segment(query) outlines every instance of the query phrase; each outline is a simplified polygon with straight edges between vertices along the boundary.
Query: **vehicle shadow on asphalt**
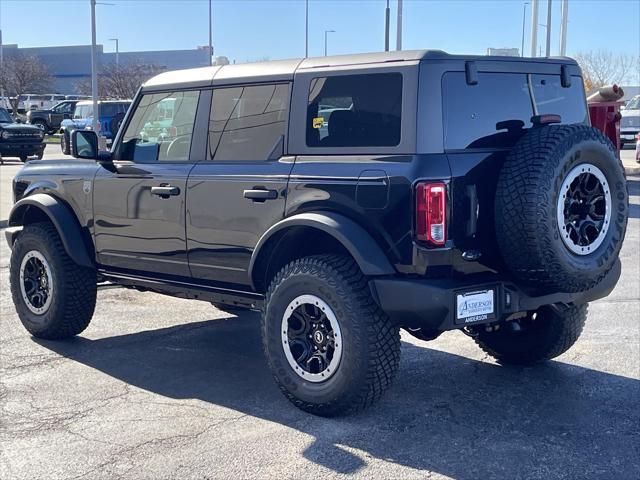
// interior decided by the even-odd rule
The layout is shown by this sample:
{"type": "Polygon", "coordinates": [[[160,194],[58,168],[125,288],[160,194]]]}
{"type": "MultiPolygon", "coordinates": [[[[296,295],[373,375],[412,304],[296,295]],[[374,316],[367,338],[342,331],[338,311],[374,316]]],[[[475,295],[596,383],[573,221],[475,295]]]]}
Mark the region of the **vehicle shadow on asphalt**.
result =
{"type": "Polygon", "coordinates": [[[361,414],[335,419],[314,417],[295,408],[280,394],[267,369],[261,346],[258,313],[248,312],[237,316],[94,340],[79,337],[65,342],[36,341],[42,346],[136,387],[173,399],[198,399],[281,424],[313,436],[316,440],[302,453],[306,459],[341,474],[355,473],[363,468],[371,457],[421,470],[426,469],[459,479],[496,478],[583,478],[600,475],[604,478],[632,478],[640,469],[638,451],[640,381],[555,361],[536,368],[510,368],[428,348],[404,342],[398,380],[379,404],[361,414]]]}

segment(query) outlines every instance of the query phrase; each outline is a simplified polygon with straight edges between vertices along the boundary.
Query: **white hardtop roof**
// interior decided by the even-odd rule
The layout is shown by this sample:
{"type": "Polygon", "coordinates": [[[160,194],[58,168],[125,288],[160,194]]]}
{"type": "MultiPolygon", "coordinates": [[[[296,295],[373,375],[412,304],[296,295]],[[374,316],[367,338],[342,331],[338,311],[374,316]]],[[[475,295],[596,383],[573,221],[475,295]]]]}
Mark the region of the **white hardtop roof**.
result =
{"type": "Polygon", "coordinates": [[[230,84],[243,82],[280,81],[292,80],[295,72],[318,68],[344,67],[360,65],[377,65],[395,62],[408,62],[415,63],[424,60],[448,60],[491,61],[538,62],[553,63],[576,63],[570,58],[531,58],[523,57],[451,55],[439,50],[404,50],[402,51],[379,52],[283,60],[205,67],[164,72],[150,79],[142,86],[143,90],[157,90],[172,87],[180,88],[213,86],[217,84],[230,84]]]}

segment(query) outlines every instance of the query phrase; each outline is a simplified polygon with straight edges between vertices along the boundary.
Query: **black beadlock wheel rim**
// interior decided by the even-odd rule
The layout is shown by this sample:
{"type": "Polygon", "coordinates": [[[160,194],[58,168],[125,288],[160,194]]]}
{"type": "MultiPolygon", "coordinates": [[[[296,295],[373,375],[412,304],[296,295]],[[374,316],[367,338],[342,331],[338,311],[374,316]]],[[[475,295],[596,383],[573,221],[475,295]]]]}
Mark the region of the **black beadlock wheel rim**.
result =
{"type": "Polygon", "coordinates": [[[328,380],[336,371],[340,362],[342,354],[342,337],[339,324],[334,312],[325,301],[314,295],[301,295],[290,302],[284,313],[281,324],[281,336],[283,350],[290,366],[297,375],[307,381],[317,383],[328,380]]]}
{"type": "Polygon", "coordinates": [[[52,274],[49,264],[43,255],[35,249],[26,253],[22,260],[20,268],[20,287],[23,300],[28,309],[35,314],[42,315],[49,309],[52,300],[54,287],[52,274]]]}
{"type": "Polygon", "coordinates": [[[566,177],[561,187],[557,208],[557,220],[562,240],[568,250],[577,255],[586,255],[595,251],[603,242],[610,225],[611,209],[611,195],[609,185],[603,172],[597,167],[591,164],[582,164],[573,168],[566,177]]]}

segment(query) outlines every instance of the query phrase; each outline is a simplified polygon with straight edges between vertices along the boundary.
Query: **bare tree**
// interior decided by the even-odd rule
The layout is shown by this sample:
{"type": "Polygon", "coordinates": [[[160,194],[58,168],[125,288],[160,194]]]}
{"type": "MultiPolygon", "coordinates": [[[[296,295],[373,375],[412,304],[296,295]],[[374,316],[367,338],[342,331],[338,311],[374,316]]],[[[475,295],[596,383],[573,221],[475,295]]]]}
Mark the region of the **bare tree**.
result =
{"type": "MultiPolygon", "coordinates": [[[[120,65],[113,63],[103,64],[98,77],[98,96],[102,100],[129,99],[133,97],[140,86],[150,78],[166,69],[157,65],[132,62],[128,62],[120,65]]],[[[89,78],[76,84],[76,89],[80,94],[87,95],[91,95],[91,83],[89,78]]]]}
{"type": "Polygon", "coordinates": [[[17,115],[20,98],[24,93],[31,92],[37,93],[45,91],[51,80],[47,67],[35,56],[28,56],[20,54],[13,55],[5,59],[2,71],[0,71],[0,84],[10,97],[14,97],[11,101],[13,116],[17,115]]]}
{"type": "Polygon", "coordinates": [[[581,52],[576,54],[575,58],[578,62],[582,70],[586,90],[590,91],[605,85],[609,85],[614,83],[621,84],[628,81],[633,82],[638,80],[638,72],[639,58],[632,55],[626,54],[616,54],[607,50],[595,50],[597,51],[581,52]]]}

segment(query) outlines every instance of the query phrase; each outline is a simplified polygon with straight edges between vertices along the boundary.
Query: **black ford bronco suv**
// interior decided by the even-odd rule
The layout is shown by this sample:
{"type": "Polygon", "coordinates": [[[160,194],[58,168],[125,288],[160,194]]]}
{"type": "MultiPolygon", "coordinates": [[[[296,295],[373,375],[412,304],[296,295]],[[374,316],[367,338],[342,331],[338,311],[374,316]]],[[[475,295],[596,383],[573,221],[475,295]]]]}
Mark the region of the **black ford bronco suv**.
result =
{"type": "Polygon", "coordinates": [[[110,282],[131,288],[208,301],[223,309],[261,309],[265,357],[280,388],[296,406],[318,415],[334,415],[368,407],[389,387],[399,366],[400,328],[426,341],[448,330],[463,330],[501,364],[532,364],[553,358],[568,350],[580,334],[587,315],[587,303],[610,294],[620,275],[619,253],[627,224],[628,196],[624,172],[612,143],[589,123],[581,73],[575,61],[567,58],[535,59],[455,56],[436,51],[406,51],[212,67],[161,74],[142,85],[109,152],[100,152],[94,131],[73,131],[73,161],[30,161],[14,179],[15,202],[5,234],[12,249],[10,273],[13,302],[26,329],[37,338],[60,339],[79,334],[90,324],[99,283],[110,282]]]}

